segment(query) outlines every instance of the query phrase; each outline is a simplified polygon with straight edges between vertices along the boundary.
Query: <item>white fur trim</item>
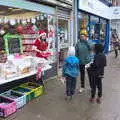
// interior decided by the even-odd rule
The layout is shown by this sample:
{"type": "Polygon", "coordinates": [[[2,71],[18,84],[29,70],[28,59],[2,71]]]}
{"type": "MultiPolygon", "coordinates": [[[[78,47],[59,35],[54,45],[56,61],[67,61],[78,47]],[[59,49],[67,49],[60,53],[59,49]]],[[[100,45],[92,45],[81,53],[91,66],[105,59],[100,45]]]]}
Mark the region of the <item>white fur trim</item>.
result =
{"type": "Polygon", "coordinates": [[[41,36],[46,35],[46,33],[42,33],[42,34],[39,35],[41,36]]]}

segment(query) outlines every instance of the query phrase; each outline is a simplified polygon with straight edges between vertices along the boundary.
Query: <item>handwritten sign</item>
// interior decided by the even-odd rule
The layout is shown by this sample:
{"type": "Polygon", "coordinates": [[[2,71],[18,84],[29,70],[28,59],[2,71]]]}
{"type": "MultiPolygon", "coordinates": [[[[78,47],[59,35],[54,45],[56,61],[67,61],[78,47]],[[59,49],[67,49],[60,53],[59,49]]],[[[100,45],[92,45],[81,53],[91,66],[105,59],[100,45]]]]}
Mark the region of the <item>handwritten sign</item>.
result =
{"type": "Polygon", "coordinates": [[[5,50],[7,54],[11,54],[18,53],[22,54],[23,53],[22,48],[22,41],[20,36],[18,35],[12,35],[8,34],[7,36],[6,34],[4,38],[5,42],[5,50]]]}

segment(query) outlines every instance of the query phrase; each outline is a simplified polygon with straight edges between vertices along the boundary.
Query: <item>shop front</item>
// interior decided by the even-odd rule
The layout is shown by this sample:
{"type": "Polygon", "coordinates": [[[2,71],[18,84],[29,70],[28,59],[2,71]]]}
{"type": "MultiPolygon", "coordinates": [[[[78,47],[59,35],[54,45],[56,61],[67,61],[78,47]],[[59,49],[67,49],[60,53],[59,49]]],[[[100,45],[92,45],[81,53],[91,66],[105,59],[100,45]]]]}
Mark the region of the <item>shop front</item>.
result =
{"type": "Polygon", "coordinates": [[[88,0],[85,2],[81,0],[79,0],[78,9],[78,38],[80,37],[79,35],[81,30],[83,29],[87,30],[88,34],[88,40],[89,40],[95,43],[100,43],[104,45],[104,52],[107,53],[109,49],[109,16],[104,16],[107,15],[108,10],[107,6],[106,6],[100,2],[95,1],[93,2],[88,0]],[[102,12],[100,7],[103,7],[105,11],[103,11],[102,12]],[[103,12],[103,14],[101,13],[103,12]]]}
{"type": "Polygon", "coordinates": [[[40,4],[40,5],[33,3],[25,1],[21,2],[16,0],[11,0],[7,2],[3,0],[3,1],[0,2],[0,34],[0,83],[1,89],[0,87],[0,92],[7,90],[13,86],[17,86],[17,85],[28,81],[32,79],[33,80],[37,82],[38,78],[40,79],[41,75],[43,80],[53,77],[57,75],[57,62],[56,31],[56,23],[55,8],[43,5],[40,4]],[[38,53],[39,51],[39,55],[38,57],[38,53]],[[38,51],[35,50],[38,49],[38,51]],[[17,5],[20,4],[22,5],[17,5]]]}

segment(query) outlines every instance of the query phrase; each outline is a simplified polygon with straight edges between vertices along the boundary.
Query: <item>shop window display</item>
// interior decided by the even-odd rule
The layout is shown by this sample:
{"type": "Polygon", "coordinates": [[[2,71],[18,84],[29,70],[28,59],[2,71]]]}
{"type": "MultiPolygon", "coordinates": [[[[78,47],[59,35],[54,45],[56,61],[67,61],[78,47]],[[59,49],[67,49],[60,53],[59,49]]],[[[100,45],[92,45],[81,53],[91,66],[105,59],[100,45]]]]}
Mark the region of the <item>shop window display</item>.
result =
{"type": "Polygon", "coordinates": [[[100,37],[101,42],[104,46],[105,42],[105,24],[101,24],[100,37]]]}
{"type": "Polygon", "coordinates": [[[1,85],[1,82],[6,83],[8,79],[9,80],[11,80],[9,82],[16,79],[18,77],[22,76],[24,79],[24,75],[30,74],[31,75],[35,75],[38,68],[40,64],[41,70],[41,71],[45,69],[45,71],[51,68],[50,64],[55,63],[56,61],[56,17],[52,15],[49,15],[44,13],[32,12],[27,11],[24,13],[28,12],[28,16],[23,14],[10,16],[1,17],[0,20],[0,81],[1,79],[0,83],[1,85]],[[45,57],[41,56],[38,58],[35,53],[36,53],[34,49],[33,48],[35,44],[35,40],[40,38],[42,33],[46,33],[45,35],[46,48],[42,50],[42,54],[43,53],[45,57]],[[2,74],[3,72],[4,70],[4,74],[2,74]],[[40,31],[45,31],[43,32],[40,31]]]}
{"type": "Polygon", "coordinates": [[[100,19],[100,40],[103,45],[105,44],[105,33],[106,31],[105,32],[106,28],[106,23],[107,25],[106,20],[102,19],[100,19]]]}
{"type": "Polygon", "coordinates": [[[59,43],[60,47],[59,45],[60,49],[64,48],[68,48],[69,44],[69,35],[68,26],[69,28],[68,24],[69,24],[68,20],[60,19],[58,21],[58,39],[59,43]]]}
{"type": "Polygon", "coordinates": [[[98,41],[99,39],[99,18],[98,18],[94,16],[90,16],[90,39],[93,40],[98,41]]]}
{"type": "Polygon", "coordinates": [[[96,25],[91,25],[90,28],[91,32],[90,33],[90,39],[93,40],[99,40],[99,24],[94,24],[96,25]]]}
{"type": "Polygon", "coordinates": [[[67,57],[67,52],[69,44],[69,38],[70,40],[69,35],[69,20],[65,19],[58,19],[58,35],[57,33],[58,37],[58,43],[59,57],[59,67],[60,69],[63,65],[63,62],[66,55],[67,57]]]}

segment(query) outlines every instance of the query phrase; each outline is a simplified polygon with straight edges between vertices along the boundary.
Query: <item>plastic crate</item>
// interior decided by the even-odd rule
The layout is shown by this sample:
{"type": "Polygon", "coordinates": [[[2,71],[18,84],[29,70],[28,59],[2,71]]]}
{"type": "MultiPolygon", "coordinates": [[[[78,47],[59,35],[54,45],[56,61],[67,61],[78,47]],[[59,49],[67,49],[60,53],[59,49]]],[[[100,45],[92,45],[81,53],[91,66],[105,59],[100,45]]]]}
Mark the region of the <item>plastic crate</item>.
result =
{"type": "Polygon", "coordinates": [[[33,99],[34,99],[34,92],[32,90],[25,88],[19,87],[15,87],[17,88],[13,88],[12,90],[17,92],[20,93],[24,94],[26,97],[26,102],[28,102],[33,99]]]}
{"type": "Polygon", "coordinates": [[[6,98],[2,96],[0,96],[0,117],[7,117],[12,114],[16,112],[16,102],[13,100],[6,98]]]}
{"type": "Polygon", "coordinates": [[[34,92],[34,96],[35,98],[43,94],[43,86],[35,83],[29,82],[21,85],[19,86],[25,88],[32,90],[34,92]]]}
{"type": "Polygon", "coordinates": [[[26,96],[21,93],[19,93],[15,91],[9,90],[9,91],[2,93],[1,96],[6,97],[10,99],[17,101],[16,102],[17,109],[21,108],[22,107],[26,104],[26,96]]]}

